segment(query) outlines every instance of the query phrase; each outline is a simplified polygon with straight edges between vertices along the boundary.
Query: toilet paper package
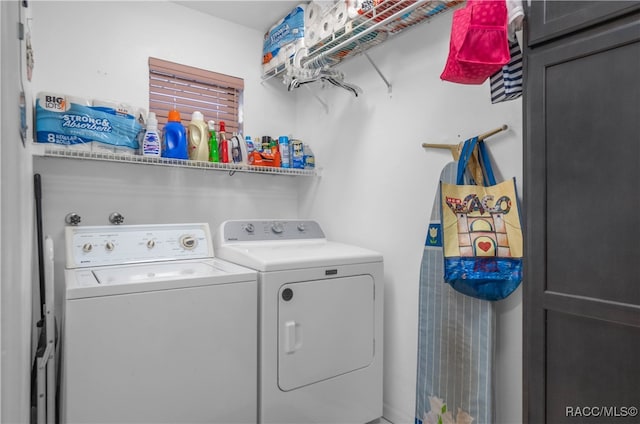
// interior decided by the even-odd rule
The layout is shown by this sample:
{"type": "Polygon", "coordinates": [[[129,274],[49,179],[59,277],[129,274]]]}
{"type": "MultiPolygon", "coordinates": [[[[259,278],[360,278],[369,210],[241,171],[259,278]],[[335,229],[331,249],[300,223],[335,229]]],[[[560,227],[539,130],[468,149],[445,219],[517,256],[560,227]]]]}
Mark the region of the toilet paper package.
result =
{"type": "MultiPolygon", "coordinates": [[[[92,109],[112,115],[117,115],[129,119],[136,119],[137,114],[135,109],[131,105],[111,100],[93,99],[92,104],[92,109]]],[[[107,152],[131,154],[138,153],[129,143],[112,145],[112,144],[97,141],[92,144],[92,151],[97,152],[107,152]]],[[[140,143],[140,134],[144,135],[142,129],[135,139],[140,143]]]]}
{"type": "Polygon", "coordinates": [[[304,36],[305,46],[310,47],[321,41],[321,26],[324,11],[317,2],[313,1],[306,6],[305,13],[305,31],[304,36]]]}
{"type": "Polygon", "coordinates": [[[305,16],[306,4],[300,4],[294,8],[291,12],[272,27],[265,35],[263,45],[263,74],[266,74],[273,69],[281,65],[294,56],[297,51],[304,46],[305,28],[305,16]]]}
{"type": "Polygon", "coordinates": [[[88,150],[93,149],[92,145],[108,145],[107,150],[111,148],[118,148],[129,149],[134,153],[138,148],[138,135],[143,129],[133,115],[117,113],[117,108],[111,108],[103,106],[94,106],[87,100],[67,95],[47,92],[38,93],[35,106],[36,126],[36,141],[40,143],[51,143],[57,145],[69,146],[68,148],[88,150]]]}
{"type": "Polygon", "coordinates": [[[344,32],[345,27],[352,18],[348,12],[348,5],[346,1],[342,0],[335,1],[311,1],[307,7],[308,17],[305,23],[305,43],[308,50],[312,51],[316,50],[320,43],[324,41],[326,44],[328,38],[341,36],[344,32]]]}

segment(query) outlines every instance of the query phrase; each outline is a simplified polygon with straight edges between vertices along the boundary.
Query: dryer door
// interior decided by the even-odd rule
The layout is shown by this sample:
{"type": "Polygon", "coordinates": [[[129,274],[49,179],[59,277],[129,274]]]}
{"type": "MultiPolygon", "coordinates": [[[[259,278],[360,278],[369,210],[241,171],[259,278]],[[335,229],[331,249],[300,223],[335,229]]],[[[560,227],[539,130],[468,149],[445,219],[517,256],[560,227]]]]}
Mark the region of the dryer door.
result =
{"type": "Polygon", "coordinates": [[[288,391],[366,367],[372,362],[374,354],[374,281],[370,274],[346,277],[285,284],[279,290],[278,325],[278,384],[281,390],[288,391]]]}

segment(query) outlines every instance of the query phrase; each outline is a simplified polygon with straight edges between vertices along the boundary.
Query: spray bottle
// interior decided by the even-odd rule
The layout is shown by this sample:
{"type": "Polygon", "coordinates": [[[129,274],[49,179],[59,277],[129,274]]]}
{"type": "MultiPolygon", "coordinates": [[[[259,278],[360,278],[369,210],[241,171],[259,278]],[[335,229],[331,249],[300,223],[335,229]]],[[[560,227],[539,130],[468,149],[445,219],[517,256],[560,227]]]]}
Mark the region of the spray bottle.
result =
{"type": "Polygon", "coordinates": [[[207,122],[210,135],[209,144],[209,162],[220,162],[219,154],[219,150],[218,143],[216,135],[215,126],[215,121],[211,120],[207,122]]]}
{"type": "Polygon", "coordinates": [[[229,151],[229,144],[226,138],[226,129],[224,121],[220,121],[219,124],[220,130],[219,128],[220,134],[220,147],[219,152],[221,157],[220,160],[223,163],[230,163],[229,156],[230,158],[229,151]]]}

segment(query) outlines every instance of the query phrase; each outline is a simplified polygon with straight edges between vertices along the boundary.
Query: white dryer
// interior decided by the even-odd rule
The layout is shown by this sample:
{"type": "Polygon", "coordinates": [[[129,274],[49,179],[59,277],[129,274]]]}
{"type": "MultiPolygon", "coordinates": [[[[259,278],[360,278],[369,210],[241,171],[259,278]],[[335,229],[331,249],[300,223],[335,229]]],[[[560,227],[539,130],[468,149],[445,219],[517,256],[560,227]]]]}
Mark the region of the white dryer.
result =
{"type": "Polygon", "coordinates": [[[328,241],[318,223],[310,220],[236,220],[223,222],[213,240],[216,256],[258,271],[260,336],[259,347],[259,424],[363,424],[382,417],[383,303],[383,259],[380,253],[354,246],[328,241]]]}
{"type": "Polygon", "coordinates": [[[61,423],[255,423],[257,414],[257,283],[255,271],[214,258],[209,224],[172,224],[168,225],[139,225],[66,228],[66,297],[64,305],[62,352],[61,423]]]}

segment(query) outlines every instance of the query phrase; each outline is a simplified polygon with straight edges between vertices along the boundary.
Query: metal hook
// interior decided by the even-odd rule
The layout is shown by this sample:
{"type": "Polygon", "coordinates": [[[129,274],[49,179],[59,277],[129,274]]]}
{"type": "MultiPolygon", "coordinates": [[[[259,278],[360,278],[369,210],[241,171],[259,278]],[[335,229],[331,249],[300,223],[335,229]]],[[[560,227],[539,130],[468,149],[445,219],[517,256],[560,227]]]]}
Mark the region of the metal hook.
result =
{"type": "Polygon", "coordinates": [[[111,224],[118,225],[122,224],[124,221],[124,216],[117,212],[114,212],[109,215],[109,221],[111,224]]]}
{"type": "Polygon", "coordinates": [[[77,213],[73,212],[69,213],[65,216],[65,223],[69,225],[76,226],[81,222],[81,218],[77,213]]]}

